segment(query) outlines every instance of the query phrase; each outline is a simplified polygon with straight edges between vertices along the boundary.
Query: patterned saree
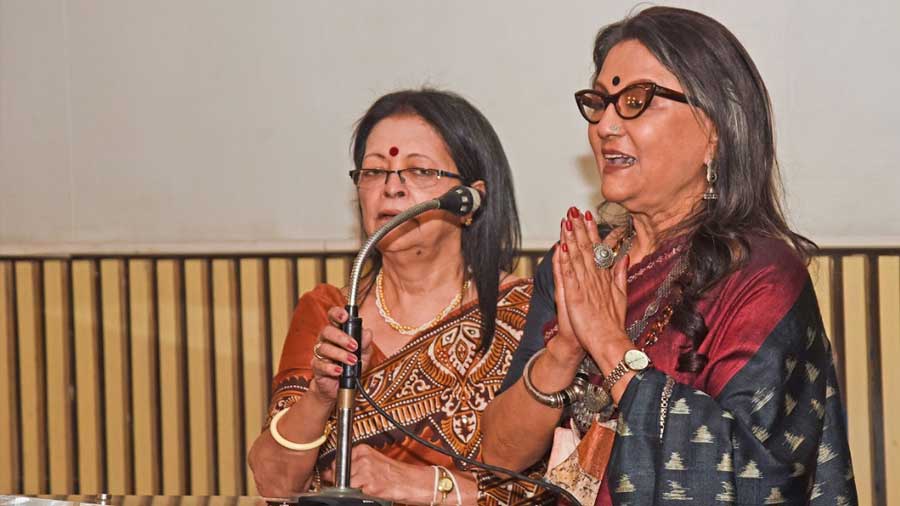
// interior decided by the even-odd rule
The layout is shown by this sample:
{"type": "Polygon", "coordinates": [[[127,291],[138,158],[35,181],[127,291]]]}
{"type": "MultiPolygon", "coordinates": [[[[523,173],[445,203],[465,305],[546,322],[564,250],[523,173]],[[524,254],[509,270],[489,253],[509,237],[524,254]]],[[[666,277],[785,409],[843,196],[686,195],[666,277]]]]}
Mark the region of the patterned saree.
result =
{"type": "MultiPolygon", "coordinates": [[[[532,292],[532,280],[520,280],[501,287],[497,302],[496,331],[490,348],[484,352],[479,350],[481,339],[481,314],[476,301],[462,306],[433,327],[415,336],[392,356],[386,357],[376,346],[369,369],[361,379],[365,390],[384,409],[407,428],[426,440],[456,453],[475,458],[479,456],[481,440],[481,415],[503,380],[522,335],[532,292]]],[[[327,324],[326,312],[332,306],[345,306],[346,302],[339,289],[329,285],[320,285],[300,298],[284,347],[278,372],[273,381],[273,394],[269,412],[270,416],[294,403],[307,389],[312,377],[310,362],[319,331],[327,324]]],[[[353,421],[353,444],[364,443],[399,461],[428,465],[456,466],[450,458],[425,447],[405,436],[359,396],[353,421]]],[[[324,469],[334,458],[336,434],[320,448],[318,469],[324,469]]]]}
{"type": "MultiPolygon", "coordinates": [[[[782,241],[759,237],[752,239],[748,263],[715,286],[697,307],[710,330],[699,350],[710,361],[699,374],[676,371],[678,356],[691,346],[686,336],[667,325],[654,345],[645,349],[654,366],[632,379],[620,403],[613,447],[596,498],[596,505],[715,504],[811,504],[848,505],[857,503],[843,411],[829,342],[824,333],[816,298],[805,266],[782,241]]],[[[641,317],[656,295],[656,290],[680,256],[684,244],[674,240],[629,269],[626,326],[641,317]]],[[[535,279],[534,295],[523,339],[503,386],[507,387],[520,378],[525,361],[545,344],[542,330],[555,319],[551,263],[545,260],[535,279]]]]}

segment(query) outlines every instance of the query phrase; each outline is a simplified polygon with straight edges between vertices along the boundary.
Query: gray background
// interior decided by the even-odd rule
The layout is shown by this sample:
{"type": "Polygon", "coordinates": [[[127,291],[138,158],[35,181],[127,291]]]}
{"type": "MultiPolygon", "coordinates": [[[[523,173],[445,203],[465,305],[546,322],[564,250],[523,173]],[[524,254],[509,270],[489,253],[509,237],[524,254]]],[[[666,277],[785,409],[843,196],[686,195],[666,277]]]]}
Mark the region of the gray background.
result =
{"type": "MultiPolygon", "coordinates": [[[[598,182],[586,137],[586,124],[575,109],[571,92],[589,85],[591,40],[601,25],[617,20],[635,7],[635,1],[389,1],[244,1],[0,0],[0,253],[96,251],[223,251],[257,249],[336,249],[353,247],[357,240],[348,148],[353,123],[377,96],[394,89],[428,84],[457,91],[479,106],[497,129],[513,166],[526,247],[545,247],[555,238],[560,217],[571,204],[585,207],[598,203],[598,182]]],[[[688,1],[671,3],[708,13],[732,29],[754,58],[768,84],[774,102],[778,140],[790,217],[796,228],[826,246],[900,245],[898,162],[900,158],[900,66],[896,63],[900,48],[900,1],[809,1],[688,1]]]]}

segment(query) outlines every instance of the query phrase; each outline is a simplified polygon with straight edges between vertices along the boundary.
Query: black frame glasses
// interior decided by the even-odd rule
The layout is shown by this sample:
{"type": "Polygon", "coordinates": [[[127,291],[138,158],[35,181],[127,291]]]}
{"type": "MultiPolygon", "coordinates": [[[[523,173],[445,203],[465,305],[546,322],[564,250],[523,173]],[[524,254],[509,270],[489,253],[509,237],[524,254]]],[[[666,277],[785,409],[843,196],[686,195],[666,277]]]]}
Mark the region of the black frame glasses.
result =
{"type": "Polygon", "coordinates": [[[387,184],[391,174],[397,174],[401,184],[406,184],[406,178],[403,173],[410,174],[425,171],[428,177],[434,177],[434,183],[445,177],[460,180],[464,179],[458,174],[438,169],[412,167],[398,170],[380,169],[356,169],[349,171],[349,175],[357,187],[359,187],[360,177],[363,173],[368,173],[373,175],[378,174],[384,174],[384,180],[383,184],[387,184]]]}
{"type": "Polygon", "coordinates": [[[629,85],[617,93],[609,95],[594,89],[586,89],[575,92],[575,100],[580,113],[590,124],[599,124],[599,116],[603,114],[611,102],[618,116],[623,119],[634,119],[641,115],[648,107],[654,97],[658,96],[687,104],[689,100],[683,93],[663,87],[651,82],[642,82],[629,85]],[[642,90],[647,94],[638,102],[630,102],[620,105],[621,99],[636,101],[634,90],[642,90]],[[591,119],[590,109],[599,114],[596,119],[591,119]],[[623,108],[627,110],[623,114],[623,108]]]}

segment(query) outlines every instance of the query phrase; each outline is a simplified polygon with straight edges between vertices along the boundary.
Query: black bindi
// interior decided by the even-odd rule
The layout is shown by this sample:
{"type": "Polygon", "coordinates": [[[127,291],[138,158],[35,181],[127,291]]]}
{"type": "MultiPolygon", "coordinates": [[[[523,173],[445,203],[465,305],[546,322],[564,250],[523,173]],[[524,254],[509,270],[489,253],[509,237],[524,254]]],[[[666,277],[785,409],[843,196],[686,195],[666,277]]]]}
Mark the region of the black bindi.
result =
{"type": "Polygon", "coordinates": [[[618,76],[614,76],[612,80],[612,85],[615,86],[619,84],[620,82],[620,77],[618,76]]]}

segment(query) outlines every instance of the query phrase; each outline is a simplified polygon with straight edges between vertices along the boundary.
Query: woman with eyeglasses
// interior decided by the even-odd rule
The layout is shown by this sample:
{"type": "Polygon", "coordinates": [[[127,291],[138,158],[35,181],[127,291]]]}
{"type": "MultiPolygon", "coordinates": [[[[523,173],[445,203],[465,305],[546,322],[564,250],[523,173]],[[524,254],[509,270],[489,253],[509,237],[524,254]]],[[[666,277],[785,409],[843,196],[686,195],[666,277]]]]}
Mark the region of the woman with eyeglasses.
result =
{"type": "MultiPolygon", "coordinates": [[[[525,334],[501,393],[485,413],[483,456],[487,462],[523,470],[550,452],[548,478],[575,492],[582,504],[809,504],[857,504],[842,405],[830,345],[824,333],[815,295],[806,267],[815,245],[790,229],[782,212],[771,108],[766,87],[746,50],[724,26],[705,15],[678,8],[652,7],[600,30],[593,51],[596,70],[591,88],[574,94],[601,176],[603,197],[628,211],[619,226],[599,227],[593,213],[571,208],[561,222],[559,243],[539,267],[525,334]]],[[[518,501],[512,490],[499,504],[518,501]]]]}
{"type": "MultiPolygon", "coordinates": [[[[509,164],[495,131],[480,112],[457,94],[428,90],[394,92],[378,99],[360,120],[353,135],[352,154],[356,168],[349,173],[357,191],[361,227],[368,236],[410,206],[438,197],[462,183],[483,193],[483,204],[475,213],[461,218],[442,211],[429,211],[395,229],[380,242],[362,282],[359,311],[365,328],[362,339],[362,387],[391,415],[420,437],[458,454],[473,457],[480,453],[481,415],[501,383],[522,334],[533,282],[511,274],[521,237],[509,164]]],[[[261,496],[291,497],[332,480],[336,435],[331,432],[340,365],[356,363],[354,341],[339,329],[346,317],[347,289],[323,284],[300,297],[272,386],[269,424],[250,449],[249,460],[261,496]]],[[[474,505],[477,493],[473,473],[459,470],[451,459],[408,438],[366,403],[356,403],[350,485],[370,495],[405,504],[474,505]]]]}

